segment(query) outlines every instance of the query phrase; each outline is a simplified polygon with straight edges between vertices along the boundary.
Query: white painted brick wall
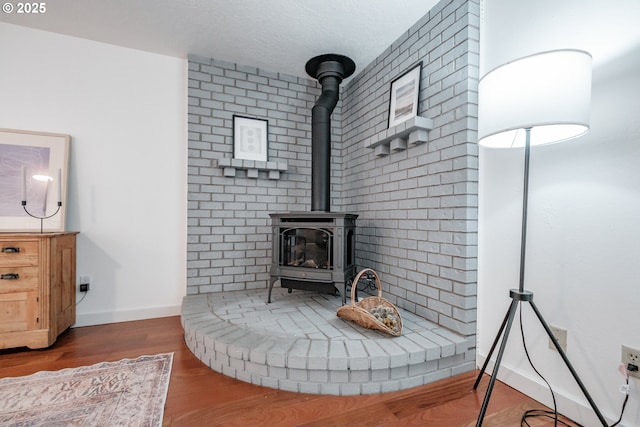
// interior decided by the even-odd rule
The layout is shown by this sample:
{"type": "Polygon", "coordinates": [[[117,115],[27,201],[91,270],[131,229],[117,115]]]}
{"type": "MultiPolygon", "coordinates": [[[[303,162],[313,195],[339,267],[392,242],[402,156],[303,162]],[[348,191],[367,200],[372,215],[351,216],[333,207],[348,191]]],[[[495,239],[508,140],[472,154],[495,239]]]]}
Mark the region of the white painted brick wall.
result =
{"type": "Polygon", "coordinates": [[[477,121],[477,87],[479,56],[479,6],[477,1],[454,0],[441,2],[344,88],[342,116],[350,119],[343,121],[344,199],[351,201],[344,209],[358,213],[357,266],[374,268],[380,275],[386,297],[399,306],[467,336],[475,335],[477,242],[477,151],[475,126],[477,121]],[[421,83],[418,114],[433,119],[435,128],[428,132],[428,142],[378,158],[372,150],[363,148],[365,139],[387,128],[390,81],[422,60],[421,83]]]}
{"type": "MultiPolygon", "coordinates": [[[[479,0],[443,0],[370,64],[344,83],[340,100],[332,116],[331,210],[359,214],[356,248],[358,268],[372,267],[382,276],[384,296],[402,308],[469,337],[475,335],[477,243],[477,93],[479,58],[479,0]],[[364,140],[387,128],[390,82],[418,61],[422,61],[419,115],[434,119],[434,128],[428,134],[429,141],[380,158],[364,146],[364,140]]],[[[310,210],[311,109],[321,91],[316,80],[285,75],[194,55],[189,58],[188,272],[187,294],[263,288],[268,284],[271,252],[269,212],[310,210]],[[248,177],[246,171],[238,170],[235,177],[226,177],[217,160],[232,157],[232,117],[234,113],[269,120],[269,160],[286,161],[289,169],[276,180],[268,179],[264,171],[256,178],[248,177]]]]}
{"type": "MultiPolygon", "coordinates": [[[[278,211],[309,210],[310,206],[310,164],[311,109],[320,92],[319,86],[315,80],[289,76],[198,56],[189,56],[189,130],[188,261],[187,294],[266,287],[269,279],[268,269],[271,261],[270,222],[269,213],[278,211]],[[216,166],[219,159],[232,157],[232,118],[234,114],[269,120],[268,159],[288,163],[288,170],[277,180],[268,179],[267,172],[259,172],[257,178],[250,178],[245,170],[237,170],[236,177],[225,177],[223,169],[216,166]]],[[[341,171],[338,148],[334,149],[336,161],[332,168],[334,176],[339,178],[341,171]]],[[[339,183],[333,186],[332,202],[335,207],[339,205],[339,183]]],[[[340,105],[332,116],[335,123],[340,124],[340,105]]],[[[340,130],[332,130],[336,146],[340,141],[340,130]]]]}

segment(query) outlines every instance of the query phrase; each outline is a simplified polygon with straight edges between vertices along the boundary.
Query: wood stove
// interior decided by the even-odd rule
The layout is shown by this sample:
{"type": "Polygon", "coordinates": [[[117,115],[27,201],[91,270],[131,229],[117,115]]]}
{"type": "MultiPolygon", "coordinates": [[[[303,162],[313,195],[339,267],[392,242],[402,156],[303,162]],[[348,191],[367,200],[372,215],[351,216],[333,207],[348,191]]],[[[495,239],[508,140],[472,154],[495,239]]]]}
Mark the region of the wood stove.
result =
{"type": "Polygon", "coordinates": [[[322,91],[312,110],[312,129],[311,212],[272,213],[272,244],[273,250],[268,302],[271,302],[271,296],[274,283],[279,280],[290,292],[294,289],[311,290],[335,294],[336,290],[340,293],[343,303],[346,303],[346,290],[356,274],[355,259],[355,223],[357,214],[330,213],[330,177],[331,129],[330,117],[339,99],[339,86],[343,79],[352,75],[355,70],[355,64],[350,58],[335,54],[325,54],[313,58],[306,63],[305,70],[310,76],[316,78],[322,86],[322,91]]]}
{"type": "Polygon", "coordinates": [[[280,280],[281,286],[288,288],[289,292],[293,289],[310,290],[334,294],[337,290],[346,304],[346,291],[356,274],[355,253],[356,214],[321,212],[293,212],[289,213],[272,213],[272,242],[273,254],[270,274],[271,278],[267,302],[271,302],[272,289],[276,281],[280,280]]]}

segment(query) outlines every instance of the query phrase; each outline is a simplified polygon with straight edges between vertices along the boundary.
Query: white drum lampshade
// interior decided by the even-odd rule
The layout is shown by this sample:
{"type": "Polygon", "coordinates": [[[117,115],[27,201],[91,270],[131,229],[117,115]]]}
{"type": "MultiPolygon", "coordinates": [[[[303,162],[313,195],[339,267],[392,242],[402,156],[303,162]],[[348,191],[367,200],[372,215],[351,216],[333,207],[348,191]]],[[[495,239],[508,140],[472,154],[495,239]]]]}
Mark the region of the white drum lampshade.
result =
{"type": "Polygon", "coordinates": [[[498,67],[485,75],[479,82],[479,109],[478,136],[480,145],[495,148],[523,147],[525,143],[525,129],[531,128],[530,145],[539,145],[562,141],[582,135],[589,130],[589,112],[591,96],[591,55],[584,51],[571,49],[549,51],[521,58],[498,67]]]}

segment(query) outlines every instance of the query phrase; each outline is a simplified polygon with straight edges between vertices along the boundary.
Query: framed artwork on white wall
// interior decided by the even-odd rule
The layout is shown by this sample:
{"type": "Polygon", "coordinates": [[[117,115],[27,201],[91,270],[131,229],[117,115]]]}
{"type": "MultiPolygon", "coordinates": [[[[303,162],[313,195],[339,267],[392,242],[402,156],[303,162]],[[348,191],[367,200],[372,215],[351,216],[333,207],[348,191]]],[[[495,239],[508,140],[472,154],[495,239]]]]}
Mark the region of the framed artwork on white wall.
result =
{"type": "Polygon", "coordinates": [[[65,232],[68,166],[70,135],[7,129],[0,129],[0,232],[65,232]]]}
{"type": "Polygon", "coordinates": [[[268,120],[258,119],[234,115],[233,118],[233,130],[234,158],[238,159],[262,161],[267,161],[268,145],[268,120]]]}

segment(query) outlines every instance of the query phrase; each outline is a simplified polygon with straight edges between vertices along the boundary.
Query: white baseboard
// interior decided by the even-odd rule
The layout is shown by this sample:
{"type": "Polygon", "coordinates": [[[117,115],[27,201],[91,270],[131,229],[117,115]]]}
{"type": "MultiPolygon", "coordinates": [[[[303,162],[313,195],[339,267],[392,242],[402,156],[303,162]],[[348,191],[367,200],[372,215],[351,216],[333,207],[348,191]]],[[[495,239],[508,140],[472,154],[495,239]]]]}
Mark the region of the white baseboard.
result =
{"type": "MultiPolygon", "coordinates": [[[[553,408],[553,403],[550,392],[546,384],[537,377],[533,378],[511,366],[502,363],[498,375],[498,379],[502,382],[548,407],[553,408]]],[[[585,426],[597,426],[601,425],[593,410],[586,400],[582,401],[575,400],[575,397],[564,394],[554,389],[558,411],[573,420],[585,426]]],[[[481,368],[486,359],[486,355],[477,355],[477,368],[481,368]]],[[[491,359],[485,372],[491,374],[495,363],[491,359]]],[[[611,425],[616,419],[612,419],[605,414],[603,415],[611,425]]],[[[602,413],[602,408],[598,408],[602,413]]],[[[623,427],[624,423],[619,426],[623,427]]]]}
{"type": "Polygon", "coordinates": [[[180,315],[181,311],[181,305],[176,306],[154,307],[144,308],[133,310],[127,310],[112,312],[102,312],[77,314],[76,318],[76,322],[72,327],[79,327],[122,322],[148,319],[180,315]]]}

